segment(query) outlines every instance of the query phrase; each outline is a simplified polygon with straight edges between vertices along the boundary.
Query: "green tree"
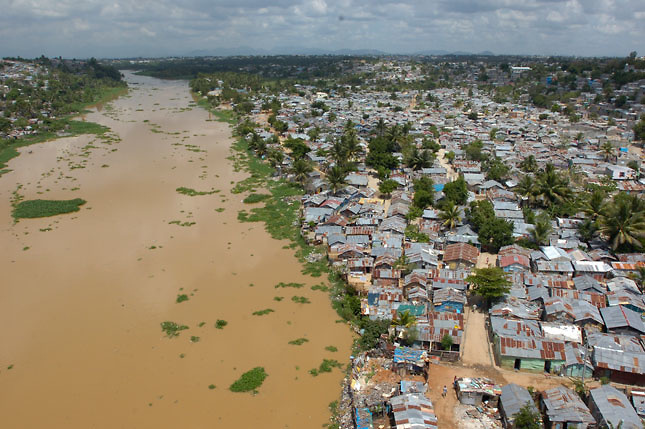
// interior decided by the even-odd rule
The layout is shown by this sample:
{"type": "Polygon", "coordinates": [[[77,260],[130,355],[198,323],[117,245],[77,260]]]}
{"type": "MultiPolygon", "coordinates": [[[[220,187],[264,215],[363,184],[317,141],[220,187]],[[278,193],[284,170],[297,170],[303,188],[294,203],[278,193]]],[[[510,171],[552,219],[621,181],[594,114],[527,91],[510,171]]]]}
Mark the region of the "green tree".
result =
{"type": "Polygon", "coordinates": [[[425,168],[429,167],[433,164],[434,157],[429,150],[420,150],[414,146],[406,161],[407,166],[415,171],[425,168]]]}
{"type": "Polygon", "coordinates": [[[587,195],[582,204],[582,208],[584,213],[594,221],[596,221],[603,212],[605,206],[606,192],[600,189],[595,189],[592,193],[587,195]]]}
{"type": "Polygon", "coordinates": [[[611,142],[607,141],[601,145],[599,149],[600,153],[602,153],[605,157],[605,161],[607,161],[614,155],[616,150],[614,147],[611,142]]]}
{"type": "Polygon", "coordinates": [[[387,179],[382,181],[381,181],[379,185],[379,191],[383,194],[388,196],[389,197],[394,190],[399,187],[399,183],[391,179],[387,179]]]}
{"type": "Polygon", "coordinates": [[[476,140],[468,144],[464,147],[464,151],[467,159],[477,161],[483,161],[488,156],[482,152],[483,148],[483,142],[480,140],[476,140]]]}
{"type": "Polygon", "coordinates": [[[441,341],[441,345],[444,350],[450,350],[454,342],[452,336],[448,335],[450,334],[446,334],[442,337],[441,341]]]}
{"type": "Polygon", "coordinates": [[[487,179],[494,180],[499,182],[504,180],[507,178],[510,171],[510,167],[506,164],[499,158],[495,158],[488,161],[485,166],[487,179]]]}
{"type": "Polygon", "coordinates": [[[439,216],[443,221],[442,225],[450,230],[454,229],[461,220],[461,213],[460,209],[451,202],[448,202],[443,209],[439,214],[439,216]]]}
{"type": "Polygon", "coordinates": [[[480,296],[486,300],[488,307],[490,303],[504,296],[510,289],[511,283],[507,278],[507,274],[500,267],[490,267],[486,268],[475,268],[473,273],[464,280],[471,285],[474,294],[480,296]]]}
{"type": "Polygon", "coordinates": [[[334,166],[327,171],[326,180],[329,185],[332,192],[335,195],[339,189],[347,183],[346,178],[347,174],[343,168],[339,166],[334,166]]]}
{"type": "Polygon", "coordinates": [[[611,204],[609,204],[604,214],[600,216],[599,220],[600,226],[600,231],[608,240],[611,247],[614,251],[620,252],[641,251],[645,244],[645,202],[637,196],[632,196],[622,193],[615,196],[611,204]]]}
{"type": "Polygon", "coordinates": [[[392,321],[392,326],[400,326],[408,328],[416,324],[416,320],[415,316],[411,314],[409,310],[405,310],[404,312],[398,313],[392,321]]]}
{"type": "Polygon", "coordinates": [[[522,171],[527,172],[533,172],[537,171],[538,168],[536,160],[534,155],[530,155],[524,159],[520,162],[519,167],[522,171]]]}
{"type": "Polygon", "coordinates": [[[447,201],[451,201],[455,204],[462,205],[466,204],[468,197],[468,193],[467,184],[462,174],[458,179],[454,181],[450,182],[445,185],[443,189],[444,197],[447,201]]]}
{"type": "Polygon", "coordinates": [[[414,191],[413,204],[420,209],[424,209],[430,206],[434,203],[434,184],[431,178],[427,177],[421,177],[413,182],[414,191]]]}
{"type": "Polygon", "coordinates": [[[541,417],[538,411],[529,403],[528,403],[522,407],[518,413],[513,416],[514,426],[517,429],[542,429],[542,424],[541,417]]]}
{"type": "Polygon", "coordinates": [[[640,141],[645,141],[645,115],[642,115],[639,121],[634,125],[633,129],[635,137],[634,136],[635,140],[640,141]]]}
{"type": "Polygon", "coordinates": [[[309,162],[303,159],[296,159],[292,165],[291,172],[299,183],[304,186],[305,183],[308,177],[308,174],[313,171],[313,168],[309,162]]]}
{"type": "Polygon", "coordinates": [[[526,200],[529,206],[533,206],[536,200],[535,198],[536,190],[536,185],[535,181],[532,176],[528,175],[524,175],[520,180],[515,190],[515,192],[526,200]]]}
{"type": "Polygon", "coordinates": [[[542,218],[537,221],[535,225],[528,230],[532,241],[538,245],[542,245],[547,244],[548,237],[551,232],[552,228],[550,220],[546,218],[542,218]]]}
{"type": "Polygon", "coordinates": [[[284,143],[285,147],[291,150],[291,155],[295,160],[304,159],[306,155],[310,152],[310,148],[300,139],[288,138],[284,143]]]}
{"type": "Polygon", "coordinates": [[[555,205],[560,205],[569,201],[572,195],[572,191],[567,180],[555,170],[555,167],[551,164],[547,164],[544,170],[538,174],[538,177],[536,182],[535,193],[537,199],[544,207],[549,208],[555,205]]]}

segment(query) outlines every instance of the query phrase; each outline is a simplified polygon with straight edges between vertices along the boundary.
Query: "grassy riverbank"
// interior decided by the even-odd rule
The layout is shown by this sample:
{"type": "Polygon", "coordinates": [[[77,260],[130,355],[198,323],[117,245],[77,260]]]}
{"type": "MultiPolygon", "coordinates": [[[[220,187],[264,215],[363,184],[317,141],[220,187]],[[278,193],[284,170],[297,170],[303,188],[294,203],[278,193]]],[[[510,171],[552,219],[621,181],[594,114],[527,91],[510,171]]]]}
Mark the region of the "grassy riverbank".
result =
{"type": "Polygon", "coordinates": [[[12,159],[21,153],[17,150],[20,148],[64,137],[69,137],[84,134],[94,134],[99,135],[107,132],[110,128],[91,122],[73,119],[81,113],[87,112],[87,108],[93,106],[111,101],[127,93],[128,88],[120,87],[108,87],[103,89],[99,95],[93,100],[87,103],[76,103],[71,106],[77,113],[53,120],[48,125],[49,130],[40,132],[37,134],[24,136],[18,139],[8,139],[0,142],[0,176],[10,171],[7,167],[7,163],[12,159]]]}

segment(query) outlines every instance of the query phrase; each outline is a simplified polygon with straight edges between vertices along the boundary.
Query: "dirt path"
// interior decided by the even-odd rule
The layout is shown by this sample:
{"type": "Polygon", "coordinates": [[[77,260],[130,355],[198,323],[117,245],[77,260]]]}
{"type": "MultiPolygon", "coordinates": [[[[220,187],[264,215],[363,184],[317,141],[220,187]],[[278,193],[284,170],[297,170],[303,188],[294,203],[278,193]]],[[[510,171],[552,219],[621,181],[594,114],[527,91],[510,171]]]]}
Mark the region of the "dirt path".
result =
{"type": "Polygon", "coordinates": [[[494,254],[483,252],[479,254],[478,260],[476,266],[478,268],[485,268],[491,266],[496,266],[497,254],[494,254]]]}
{"type": "Polygon", "coordinates": [[[438,152],[438,158],[437,158],[441,166],[447,170],[447,176],[450,181],[454,181],[458,178],[458,174],[454,169],[450,163],[445,158],[446,150],[442,148],[438,152]]]}
{"type": "Polygon", "coordinates": [[[488,337],[485,324],[486,314],[478,310],[474,312],[471,308],[467,308],[466,313],[466,323],[465,336],[463,346],[462,362],[467,365],[479,364],[482,365],[494,365],[489,345],[488,337]]]}

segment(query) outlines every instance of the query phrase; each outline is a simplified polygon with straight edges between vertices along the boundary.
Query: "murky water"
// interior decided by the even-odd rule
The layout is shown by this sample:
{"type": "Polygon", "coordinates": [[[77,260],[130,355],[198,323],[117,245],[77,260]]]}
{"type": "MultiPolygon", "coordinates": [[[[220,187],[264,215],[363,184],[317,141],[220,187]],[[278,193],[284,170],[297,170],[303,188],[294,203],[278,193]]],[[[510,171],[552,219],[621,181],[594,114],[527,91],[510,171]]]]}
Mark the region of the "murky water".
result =
{"type": "Polygon", "coordinates": [[[132,92],[86,117],[109,127],[122,141],[109,141],[87,136],[68,138],[29,147],[8,165],[13,171],[0,177],[0,326],[0,426],[8,428],[257,428],[318,428],[329,419],[328,404],[338,397],[341,371],[314,377],[307,372],[327,357],[347,361],[351,339],[347,326],[338,323],[325,293],[308,288],[318,281],[301,275],[301,267],[282,242],[271,239],[260,224],[239,224],[236,219],[242,197],[230,194],[231,183],[245,176],[234,172],[228,160],[230,135],[228,125],[208,120],[208,113],[193,105],[186,82],[166,81],[129,75],[132,92]],[[13,223],[10,214],[12,193],[16,190],[27,199],[43,198],[56,199],[82,198],[88,201],[77,213],[13,223]],[[246,370],[263,365],[269,376],[256,395],[230,392],[227,387],[246,370]],[[178,338],[166,339],[159,326],[166,319],[190,326],[178,338]],[[190,197],[174,191],[181,186],[201,191],[221,190],[216,194],[190,197]],[[306,282],[302,289],[274,289],[277,282],[306,282]],[[307,296],[312,304],[292,303],[292,295],[307,296]],[[310,341],[298,347],[287,342],[303,336],[310,341]],[[251,314],[267,307],[276,311],[263,317],[251,314]],[[223,330],[213,328],[217,318],[229,323],[223,330]],[[175,303],[180,292],[190,296],[187,302],[175,303]],[[336,346],[339,352],[326,351],[325,346],[336,346]]]}

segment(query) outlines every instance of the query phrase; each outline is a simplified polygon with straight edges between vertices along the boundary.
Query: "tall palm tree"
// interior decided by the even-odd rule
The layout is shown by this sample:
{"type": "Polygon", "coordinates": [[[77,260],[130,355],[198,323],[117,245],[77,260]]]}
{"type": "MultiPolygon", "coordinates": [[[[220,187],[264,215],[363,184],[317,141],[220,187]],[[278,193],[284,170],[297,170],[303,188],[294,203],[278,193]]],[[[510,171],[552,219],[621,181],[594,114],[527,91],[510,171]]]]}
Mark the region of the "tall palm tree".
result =
{"type": "Polygon", "coordinates": [[[268,160],[270,164],[273,168],[275,168],[281,164],[283,162],[284,158],[284,153],[280,150],[275,149],[271,149],[268,153],[268,160]]]}
{"type": "Polygon", "coordinates": [[[382,137],[384,134],[387,128],[387,127],[383,119],[381,117],[376,125],[376,129],[379,136],[380,137],[382,137]]]}
{"type": "Polygon", "coordinates": [[[539,245],[547,244],[548,237],[552,229],[551,222],[547,219],[542,219],[538,221],[533,227],[528,230],[531,237],[532,241],[539,245]]]}
{"type": "Polygon", "coordinates": [[[328,170],[326,176],[326,180],[330,186],[331,189],[334,195],[341,187],[346,184],[346,172],[342,167],[338,166],[334,166],[328,170]]]}
{"type": "Polygon", "coordinates": [[[335,140],[331,147],[329,151],[331,157],[337,165],[342,165],[348,161],[348,154],[345,146],[341,140],[335,140]]]}
{"type": "Polygon", "coordinates": [[[529,175],[524,175],[520,180],[515,190],[520,196],[524,197],[530,206],[534,204],[535,200],[535,192],[536,184],[533,176],[529,175]]]}
{"type": "Polygon", "coordinates": [[[413,147],[411,152],[406,163],[409,167],[416,171],[421,169],[431,167],[433,160],[433,154],[428,150],[419,150],[416,146],[413,147]]]}
{"type": "Polygon", "coordinates": [[[627,196],[623,197],[619,194],[607,208],[604,214],[599,217],[600,228],[600,232],[607,237],[610,245],[613,250],[623,250],[628,251],[642,249],[645,238],[645,211],[642,207],[644,203],[640,198],[627,196]]]}
{"type": "Polygon", "coordinates": [[[613,154],[614,156],[615,150],[615,149],[613,145],[608,141],[606,141],[606,142],[601,145],[603,146],[600,146],[599,150],[605,157],[605,161],[608,161],[613,154]]]}
{"type": "Polygon", "coordinates": [[[291,169],[291,173],[294,174],[296,180],[297,180],[303,187],[308,177],[308,173],[314,170],[310,163],[303,159],[297,159],[293,164],[291,169]]]}
{"type": "Polygon", "coordinates": [[[590,217],[593,221],[597,220],[602,213],[605,208],[605,203],[606,193],[599,189],[596,189],[587,197],[583,203],[582,209],[585,214],[590,217]]]}
{"type": "Polygon", "coordinates": [[[522,161],[519,165],[522,170],[526,172],[535,172],[537,169],[537,163],[534,155],[530,155],[522,161]]]}
{"type": "Polygon", "coordinates": [[[544,170],[538,175],[538,179],[536,183],[535,194],[538,200],[544,207],[549,208],[557,204],[561,204],[569,200],[572,195],[572,191],[569,185],[568,180],[563,177],[557,172],[552,164],[547,164],[544,170]]]}
{"type": "Polygon", "coordinates": [[[359,144],[358,138],[356,132],[353,128],[346,131],[341,138],[342,145],[343,145],[348,158],[350,160],[354,158],[361,152],[361,148],[359,144]]]}
{"type": "Polygon", "coordinates": [[[461,211],[452,201],[444,206],[443,210],[439,213],[439,217],[444,221],[442,225],[450,230],[454,229],[461,220],[461,211]]]}

